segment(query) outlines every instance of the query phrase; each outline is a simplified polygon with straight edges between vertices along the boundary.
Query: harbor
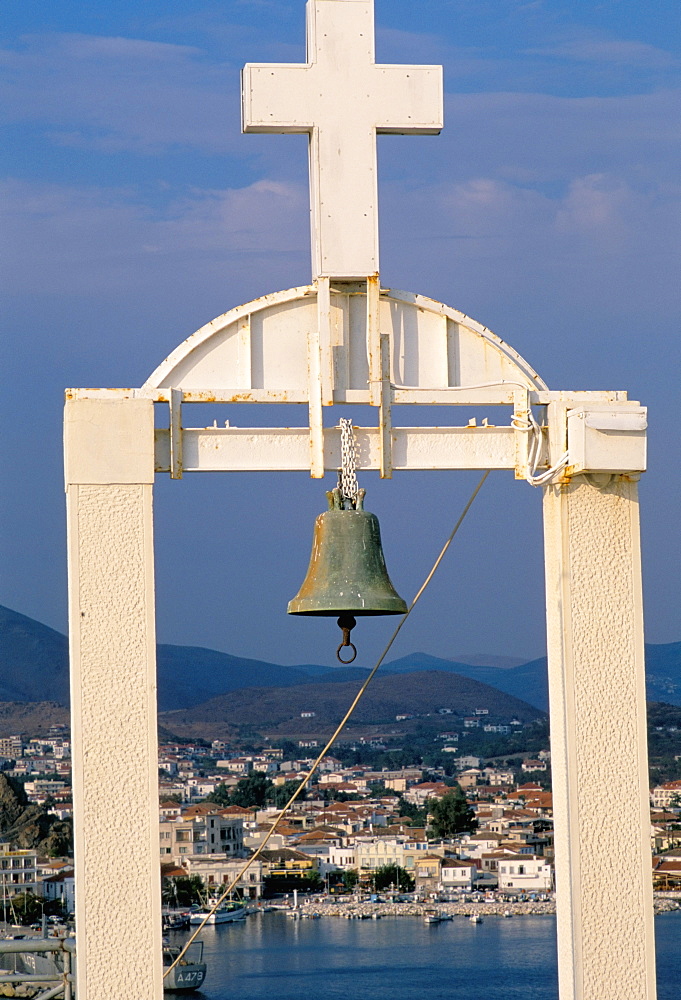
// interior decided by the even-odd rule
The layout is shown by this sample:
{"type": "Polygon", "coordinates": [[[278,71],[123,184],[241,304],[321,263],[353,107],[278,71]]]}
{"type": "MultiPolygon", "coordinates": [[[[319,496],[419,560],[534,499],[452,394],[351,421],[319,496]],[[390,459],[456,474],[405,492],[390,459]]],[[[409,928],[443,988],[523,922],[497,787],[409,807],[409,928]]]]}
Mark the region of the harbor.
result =
{"type": "MultiPolygon", "coordinates": [[[[345,919],[380,919],[386,917],[419,917],[424,919],[435,911],[443,920],[457,917],[486,916],[504,917],[521,916],[547,916],[556,915],[555,898],[519,900],[509,900],[497,895],[487,898],[483,896],[468,900],[462,899],[451,901],[415,901],[365,900],[361,901],[311,898],[305,899],[297,906],[262,906],[263,911],[274,909],[302,919],[329,917],[345,919]]],[[[672,913],[681,910],[681,902],[677,894],[655,894],[654,908],[655,914],[672,913]]]]}
{"type": "MultiPolygon", "coordinates": [[[[412,1000],[416,996],[427,996],[432,1000],[488,1000],[493,994],[508,1000],[558,1000],[555,915],[549,914],[516,914],[512,920],[485,912],[482,922],[475,924],[462,916],[430,927],[420,915],[395,916],[385,910],[382,919],[289,919],[282,910],[250,915],[245,921],[208,928],[202,934],[207,974],[200,991],[193,994],[202,1000],[221,1000],[237,994],[241,1000],[299,1000],[301,994],[333,1000],[345,1000],[361,995],[371,995],[372,1000],[412,1000]]],[[[658,975],[658,1000],[677,1000],[681,963],[678,941],[681,930],[681,914],[665,913],[655,919],[658,975]]],[[[178,941],[186,940],[186,933],[176,935],[178,941]]]]}

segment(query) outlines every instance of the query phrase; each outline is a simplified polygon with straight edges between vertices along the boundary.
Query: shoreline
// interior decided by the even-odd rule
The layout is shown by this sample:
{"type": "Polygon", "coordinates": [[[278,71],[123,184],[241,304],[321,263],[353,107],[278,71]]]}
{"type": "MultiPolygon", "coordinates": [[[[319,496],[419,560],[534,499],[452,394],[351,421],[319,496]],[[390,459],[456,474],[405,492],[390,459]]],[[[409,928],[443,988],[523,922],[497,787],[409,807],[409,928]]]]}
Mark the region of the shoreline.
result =
{"type": "MultiPolygon", "coordinates": [[[[446,919],[457,917],[469,918],[474,915],[484,916],[509,917],[532,915],[556,915],[556,900],[511,902],[501,900],[472,902],[407,902],[403,903],[387,902],[359,902],[319,901],[306,899],[301,901],[297,911],[287,908],[262,906],[260,912],[275,911],[291,915],[296,911],[299,919],[313,919],[325,917],[333,917],[345,919],[378,919],[386,917],[422,917],[435,913],[446,919]]],[[[654,914],[681,911],[681,901],[664,897],[654,897],[654,914]]]]}

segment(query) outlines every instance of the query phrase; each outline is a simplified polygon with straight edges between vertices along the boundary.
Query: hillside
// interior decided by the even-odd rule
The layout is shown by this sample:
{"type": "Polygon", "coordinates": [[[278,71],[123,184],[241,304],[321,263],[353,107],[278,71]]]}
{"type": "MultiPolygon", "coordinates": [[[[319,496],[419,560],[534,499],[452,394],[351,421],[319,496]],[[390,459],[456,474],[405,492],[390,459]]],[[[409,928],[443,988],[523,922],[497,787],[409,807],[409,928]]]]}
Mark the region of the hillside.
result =
{"type": "MultiPolygon", "coordinates": [[[[157,648],[159,703],[161,712],[189,708],[222,694],[248,686],[254,688],[284,687],[313,684],[321,681],[339,683],[363,679],[368,671],[352,667],[343,668],[304,664],[291,667],[237,656],[201,647],[159,644],[157,648]]],[[[0,606],[0,701],[19,702],[53,701],[68,706],[69,698],[67,639],[62,634],[26,616],[0,606]]],[[[381,674],[408,674],[433,670],[468,678],[493,687],[545,711],[549,708],[546,657],[519,664],[511,658],[478,654],[466,662],[415,652],[383,665],[381,674]]],[[[681,706],[681,642],[660,645],[646,644],[647,699],[681,706]]]]}
{"type": "MultiPolygon", "coordinates": [[[[285,686],[306,683],[316,675],[327,673],[345,680],[353,676],[363,676],[363,672],[339,670],[313,665],[290,667],[236,656],[210,649],[199,647],[158,644],[157,661],[160,710],[169,710],[198,704],[218,694],[241,687],[246,683],[252,687],[285,686]]],[[[69,705],[68,641],[64,635],[28,617],[0,605],[0,701],[14,702],[55,701],[62,705],[69,705]]]]}
{"type": "MultiPolygon", "coordinates": [[[[385,665],[386,672],[402,673],[436,670],[459,674],[493,686],[544,711],[548,711],[548,682],[547,659],[543,657],[512,667],[502,667],[486,665],[476,665],[436,657],[421,653],[413,653],[385,665]]],[[[664,702],[681,706],[681,642],[668,644],[645,644],[647,701],[664,702]]]]}
{"type": "Polygon", "coordinates": [[[64,635],[28,617],[0,605],[0,702],[50,700],[66,705],[69,699],[68,642],[64,635]]]}
{"type": "MultiPolygon", "coordinates": [[[[514,717],[525,723],[542,716],[542,712],[522,701],[472,679],[438,671],[376,677],[364,696],[348,726],[347,734],[399,736],[425,727],[435,732],[460,726],[463,716],[472,714],[478,708],[488,708],[490,721],[508,721],[514,717]],[[397,722],[396,716],[402,714],[415,717],[397,722]],[[451,714],[440,714],[441,709],[448,709],[451,714]]],[[[208,739],[227,738],[234,733],[235,726],[255,734],[288,739],[320,738],[329,735],[350,704],[358,689],[357,681],[342,683],[316,683],[290,688],[244,689],[220,696],[188,710],[160,713],[159,724],[179,737],[203,736],[208,739]],[[302,712],[315,714],[303,718],[302,712]]]]}

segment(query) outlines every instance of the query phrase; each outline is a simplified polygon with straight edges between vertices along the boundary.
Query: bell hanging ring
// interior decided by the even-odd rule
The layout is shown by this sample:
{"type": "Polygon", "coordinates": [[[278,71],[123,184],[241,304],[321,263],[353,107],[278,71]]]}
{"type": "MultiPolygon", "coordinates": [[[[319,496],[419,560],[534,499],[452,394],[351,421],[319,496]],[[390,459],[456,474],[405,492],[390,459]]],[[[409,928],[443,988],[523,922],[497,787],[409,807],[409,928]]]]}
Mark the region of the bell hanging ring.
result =
{"type": "Polygon", "coordinates": [[[363,509],[365,491],[360,489],[354,501],[343,497],[340,488],[326,493],[329,509],[317,517],[314,528],[312,551],[306,576],[298,593],[288,604],[288,614],[337,617],[343,633],[343,641],[336,652],[340,662],[349,663],[355,659],[356,649],[348,637],[355,623],[352,617],[405,614],[408,606],[395,590],[387,572],[381,542],[379,522],[375,515],[363,509]],[[345,646],[353,649],[352,659],[343,660],[340,654],[345,646]]]}
{"type": "Polygon", "coordinates": [[[337,623],[342,630],[343,640],[337,649],[336,654],[339,661],[344,664],[350,664],[355,660],[357,653],[356,647],[350,640],[350,633],[357,623],[353,616],[347,614],[343,614],[338,618],[337,623]],[[341,655],[341,650],[345,647],[349,647],[352,651],[352,656],[348,659],[344,659],[341,655]]]}

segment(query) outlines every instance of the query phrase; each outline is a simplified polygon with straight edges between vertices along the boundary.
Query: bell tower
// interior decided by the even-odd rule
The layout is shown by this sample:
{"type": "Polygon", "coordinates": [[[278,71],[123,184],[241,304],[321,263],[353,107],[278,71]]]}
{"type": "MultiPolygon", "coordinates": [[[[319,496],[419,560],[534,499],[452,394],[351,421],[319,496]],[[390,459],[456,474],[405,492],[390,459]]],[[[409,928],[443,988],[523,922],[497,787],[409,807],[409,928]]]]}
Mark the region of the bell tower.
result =
{"type": "Polygon", "coordinates": [[[439,66],[382,66],[373,59],[373,0],[307,0],[308,49],[305,65],[249,65],[243,71],[243,130],[309,134],[313,282],[266,295],[222,314],[180,343],[139,388],[66,390],[65,433],[78,943],[77,964],[79,1000],[162,1000],[152,500],[156,475],[178,480],[195,472],[308,470],[315,479],[342,466],[342,427],[323,425],[323,408],[367,403],[376,419],[356,429],[360,470],[375,469],[385,478],[415,470],[506,469],[523,487],[543,490],[560,1000],[655,1000],[655,978],[648,812],[643,633],[637,481],[646,464],[646,410],[621,391],[553,391],[512,346],[450,305],[380,285],[378,255],[375,138],[377,133],[437,133],[442,126],[442,78],[439,66]],[[205,403],[305,403],[309,416],[307,427],[191,427],[191,405],[205,403]],[[452,420],[446,426],[394,425],[391,408],[395,406],[499,407],[495,426],[452,420]],[[167,416],[154,430],[154,408],[167,416]],[[112,760],[116,761],[118,781],[109,781],[112,760]]]}

